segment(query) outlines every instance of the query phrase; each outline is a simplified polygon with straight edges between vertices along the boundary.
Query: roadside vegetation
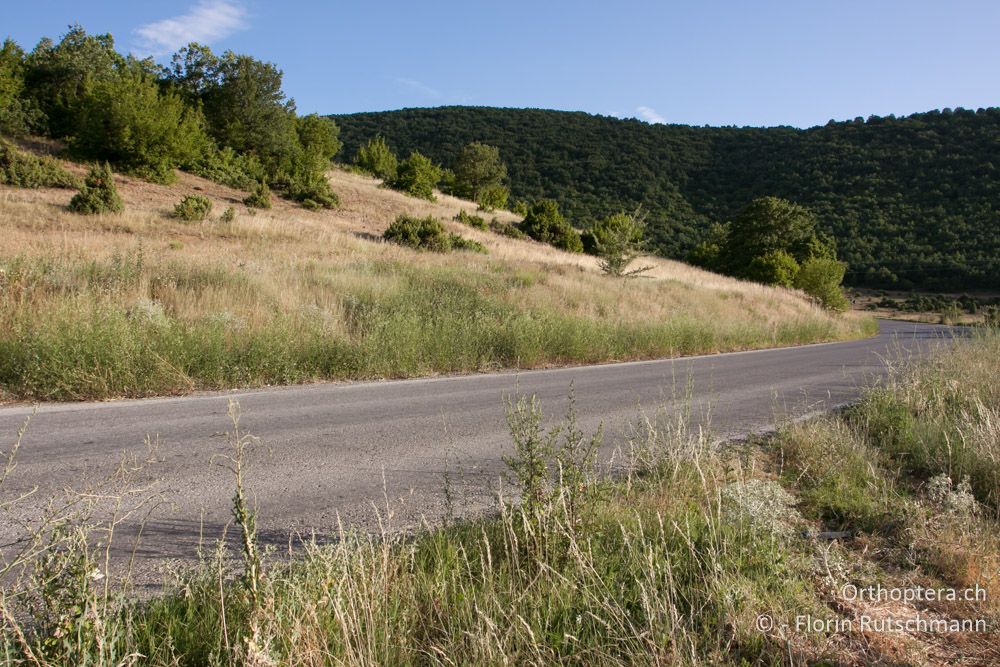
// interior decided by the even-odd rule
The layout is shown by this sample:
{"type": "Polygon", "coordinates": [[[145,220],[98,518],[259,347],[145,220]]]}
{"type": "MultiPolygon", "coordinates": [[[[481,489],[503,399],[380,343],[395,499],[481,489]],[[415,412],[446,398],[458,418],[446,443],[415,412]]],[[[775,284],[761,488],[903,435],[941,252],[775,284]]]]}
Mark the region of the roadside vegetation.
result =
{"type": "MultiPolygon", "coordinates": [[[[601,275],[596,259],[519,239],[517,216],[498,209],[487,228],[454,220],[470,203],[442,194],[433,203],[381,188],[369,178],[336,170],[327,174],[343,197],[340,210],[313,213],[281,198],[271,199],[263,183],[246,209],[241,203],[245,193],[184,174],[174,185],[159,185],[101,168],[93,169],[79,198],[81,210],[105,213],[83,216],[67,211],[73,193],[58,189],[7,189],[0,201],[0,226],[6,238],[0,256],[0,390],[4,399],[75,400],[177,394],[199,389],[241,387],[335,379],[373,379],[696,354],[849,338],[869,334],[874,323],[861,316],[831,316],[793,292],[734,280],[652,257],[641,260],[655,267],[643,280],[617,281],[601,275]],[[411,221],[432,218],[451,248],[484,252],[421,253],[380,240],[400,215],[411,221]]],[[[74,177],[84,176],[79,165],[64,163],[74,177]]]]}
{"type": "Polygon", "coordinates": [[[492,515],[472,520],[445,519],[445,524],[407,537],[392,532],[389,507],[381,517],[382,532],[371,536],[344,526],[334,544],[306,543],[291,562],[266,555],[258,544],[244,460],[256,441],[240,430],[238,406],[232,405],[229,466],[234,477],[233,514],[241,545],[231,558],[222,548],[176,576],[162,596],[139,603],[120,593],[125,585],[70,517],[52,519],[59,528],[24,541],[44,556],[45,568],[25,567],[27,561],[12,561],[2,602],[4,659],[43,665],[82,664],[109,665],[135,658],[152,665],[452,664],[456,655],[476,664],[929,664],[994,664],[1000,657],[993,635],[1000,620],[1000,555],[997,456],[1000,390],[994,370],[1000,358],[1000,334],[987,331],[918,366],[898,367],[847,413],[783,427],[770,437],[718,447],[682,413],[642,414],[616,447],[614,474],[600,463],[601,432],[581,433],[571,409],[562,421],[545,429],[540,404],[531,397],[511,397],[506,409],[511,441],[506,484],[492,515]],[[797,628],[797,617],[858,622],[862,613],[878,620],[920,618],[944,623],[982,620],[982,629],[941,634],[797,628]],[[868,587],[982,589],[973,601],[859,602],[843,591],[868,587]]]}

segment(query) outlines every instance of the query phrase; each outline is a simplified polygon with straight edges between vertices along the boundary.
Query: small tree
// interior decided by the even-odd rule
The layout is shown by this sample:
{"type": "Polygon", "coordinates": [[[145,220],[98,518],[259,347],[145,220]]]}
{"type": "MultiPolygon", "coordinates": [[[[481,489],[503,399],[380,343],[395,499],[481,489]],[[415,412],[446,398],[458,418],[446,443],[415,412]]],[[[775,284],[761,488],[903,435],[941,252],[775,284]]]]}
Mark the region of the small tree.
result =
{"type": "Polygon", "coordinates": [[[249,208],[260,209],[270,209],[272,205],[270,189],[266,182],[258,182],[247,197],[243,201],[244,205],[249,208]]]}
{"type": "Polygon", "coordinates": [[[391,150],[383,137],[379,135],[372,139],[365,145],[360,147],[355,158],[355,162],[359,168],[386,182],[391,182],[397,177],[398,161],[396,156],[391,150]]]}
{"type": "Polygon", "coordinates": [[[174,209],[174,217],[185,221],[194,222],[206,220],[212,208],[212,201],[207,197],[203,195],[188,195],[183,198],[181,202],[176,205],[174,209]]]}
{"type": "Polygon", "coordinates": [[[756,282],[771,285],[777,285],[785,287],[793,287],[800,268],[794,257],[782,250],[774,250],[762,256],[754,258],[747,269],[746,274],[747,278],[756,282]]]}
{"type": "Polygon", "coordinates": [[[466,198],[481,203],[481,196],[492,190],[492,198],[496,199],[498,195],[497,189],[502,187],[507,177],[507,168],[500,156],[499,148],[478,142],[474,142],[467,145],[460,154],[454,166],[456,196],[466,198]]]}
{"type": "Polygon", "coordinates": [[[124,205],[114,183],[113,174],[109,164],[104,163],[91,168],[79,193],[72,198],[69,205],[69,210],[83,214],[119,213],[124,210],[124,205]]]}
{"type": "Polygon", "coordinates": [[[434,190],[441,177],[441,169],[437,166],[427,157],[415,151],[399,165],[397,176],[391,183],[391,187],[416,197],[435,201],[434,190]]]}
{"type": "Polygon", "coordinates": [[[386,240],[420,250],[429,250],[437,252],[446,252],[452,249],[452,241],[443,224],[432,216],[420,218],[400,214],[382,235],[386,240]]]}
{"type": "Polygon", "coordinates": [[[752,201],[730,224],[719,258],[720,268],[733,276],[749,278],[749,269],[755,258],[765,257],[776,251],[784,251],[800,264],[813,257],[833,259],[835,255],[832,240],[818,233],[816,217],[808,209],[783,199],[772,197],[762,197],[752,201]]]}
{"type": "Polygon", "coordinates": [[[522,231],[534,239],[571,252],[583,252],[583,246],[580,235],[566,220],[559,211],[558,203],[553,200],[542,200],[532,205],[520,226],[522,231]]]}
{"type": "Polygon", "coordinates": [[[483,211],[490,212],[506,207],[509,197],[509,190],[506,186],[500,185],[493,185],[481,190],[476,199],[479,209],[483,211]]]}
{"type": "Polygon", "coordinates": [[[72,143],[73,152],[87,158],[111,161],[121,168],[158,182],[172,181],[174,168],[194,164],[199,156],[211,149],[211,143],[206,133],[204,119],[199,109],[188,107],[180,96],[171,92],[162,92],[159,85],[139,65],[131,64],[110,77],[98,82],[83,102],[76,121],[77,131],[72,143]]]}
{"type": "Polygon", "coordinates": [[[849,304],[841,286],[842,281],[846,272],[846,264],[837,260],[825,258],[813,258],[803,262],[795,278],[794,286],[812,297],[826,309],[837,312],[843,312],[848,308],[849,304]]]}
{"type": "Polygon", "coordinates": [[[635,276],[650,270],[652,266],[645,266],[629,270],[628,266],[641,254],[644,248],[645,217],[639,210],[631,214],[623,213],[616,214],[596,223],[592,230],[595,253],[600,260],[600,267],[604,273],[617,277],[635,276]]]}

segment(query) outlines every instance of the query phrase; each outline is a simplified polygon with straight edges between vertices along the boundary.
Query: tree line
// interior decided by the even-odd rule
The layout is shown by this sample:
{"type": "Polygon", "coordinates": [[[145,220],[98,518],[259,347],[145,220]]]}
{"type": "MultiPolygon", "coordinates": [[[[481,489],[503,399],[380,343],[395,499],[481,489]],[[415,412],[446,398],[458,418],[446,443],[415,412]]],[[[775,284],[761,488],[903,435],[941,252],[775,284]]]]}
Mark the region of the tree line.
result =
{"type": "Polygon", "coordinates": [[[57,41],[45,37],[29,52],[8,38],[0,49],[0,132],[13,136],[33,134],[64,141],[74,158],[110,163],[114,168],[157,182],[169,182],[178,168],[242,189],[267,192],[271,189],[310,208],[332,208],[338,203],[324,175],[341,146],[336,123],[317,114],[298,116],[294,102],[282,90],[283,73],[276,65],[229,51],[218,55],[206,46],[192,43],[173,55],[168,66],[118,53],[111,35],[90,35],[81,26],[73,26],[57,41]]]}
{"type": "Polygon", "coordinates": [[[717,226],[732,222],[749,203],[759,197],[776,196],[804,206],[815,212],[818,230],[836,241],[839,257],[847,262],[846,282],[853,285],[900,289],[951,290],[1000,287],[1000,173],[995,151],[1000,135],[1000,109],[948,109],[909,116],[861,118],[803,130],[789,127],[753,128],[658,125],[586,114],[528,109],[445,107],[335,116],[348,154],[378,134],[403,153],[418,151],[438,163],[451,164],[468,143],[478,141],[497,147],[507,161],[511,199],[526,201],[553,199],[573,224],[585,230],[606,217],[642,206],[647,214],[646,234],[651,248],[663,256],[685,259],[715,236],[717,226]]]}

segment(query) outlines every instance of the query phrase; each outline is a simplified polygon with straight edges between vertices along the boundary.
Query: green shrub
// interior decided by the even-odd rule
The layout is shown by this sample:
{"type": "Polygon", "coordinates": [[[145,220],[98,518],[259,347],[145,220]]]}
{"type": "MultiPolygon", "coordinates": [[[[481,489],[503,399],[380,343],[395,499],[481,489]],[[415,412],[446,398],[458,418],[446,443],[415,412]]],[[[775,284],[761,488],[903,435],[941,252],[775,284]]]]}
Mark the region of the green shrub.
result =
{"type": "Polygon", "coordinates": [[[511,210],[514,214],[523,218],[527,216],[530,209],[528,203],[523,200],[518,200],[513,203],[511,210]]]}
{"type": "Polygon", "coordinates": [[[412,196],[434,201],[435,197],[433,192],[441,177],[441,169],[427,157],[418,152],[414,152],[399,165],[397,176],[390,184],[392,188],[402,191],[412,196]]]}
{"type": "Polygon", "coordinates": [[[446,252],[452,249],[452,240],[441,222],[432,216],[421,218],[400,214],[385,232],[383,236],[386,240],[420,250],[429,250],[439,252],[446,252]]]}
{"type": "Polygon", "coordinates": [[[236,216],[236,212],[234,207],[230,206],[223,213],[220,217],[220,220],[225,223],[230,223],[234,221],[236,216]]]}
{"type": "Polygon", "coordinates": [[[181,202],[176,205],[173,213],[176,218],[186,221],[194,222],[206,220],[212,208],[212,203],[210,199],[203,195],[188,195],[183,198],[181,202]]]}
{"type": "Polygon", "coordinates": [[[769,285],[777,285],[785,287],[792,287],[800,270],[798,262],[787,252],[783,250],[773,250],[762,256],[754,258],[750,263],[745,275],[750,280],[769,285]]]}
{"type": "Polygon", "coordinates": [[[12,40],[7,38],[0,49],[0,132],[14,136],[28,135],[34,129],[42,127],[44,123],[44,117],[35,104],[24,96],[25,80],[25,52],[12,40]]]}
{"type": "Polygon", "coordinates": [[[46,156],[37,156],[27,153],[4,141],[0,141],[0,184],[29,188],[51,187],[66,188],[76,188],[80,186],[79,180],[63,168],[57,160],[46,156]]]}
{"type": "Polygon", "coordinates": [[[340,203],[339,197],[331,190],[329,183],[324,173],[313,170],[313,172],[301,172],[283,184],[284,193],[287,198],[300,203],[306,208],[310,210],[331,209],[339,207],[340,203]]]}
{"type": "Polygon", "coordinates": [[[475,252],[483,254],[488,254],[488,249],[481,243],[477,241],[465,238],[457,234],[450,234],[449,239],[452,250],[462,250],[475,252]]]}
{"type": "Polygon", "coordinates": [[[477,229],[486,230],[488,226],[485,220],[481,217],[472,215],[463,210],[454,217],[454,220],[477,229]]]}
{"type": "Polygon", "coordinates": [[[484,210],[491,210],[489,206],[496,207],[505,205],[509,192],[502,186],[507,177],[507,167],[502,161],[497,147],[477,142],[473,142],[464,147],[454,166],[455,181],[454,186],[454,195],[474,201],[483,206],[484,210]]]}
{"type": "Polygon", "coordinates": [[[951,301],[942,308],[940,313],[939,320],[940,324],[949,325],[957,324],[961,317],[962,312],[958,305],[955,301],[951,301]]]}
{"type": "Polygon", "coordinates": [[[355,164],[364,171],[386,182],[391,182],[397,177],[398,159],[391,150],[382,136],[376,136],[364,146],[360,147],[355,158],[355,164]]]}
{"type": "Polygon", "coordinates": [[[252,189],[247,197],[242,201],[248,208],[257,209],[270,209],[272,205],[270,189],[266,182],[258,182],[252,189]]]}
{"type": "Polygon", "coordinates": [[[500,185],[494,185],[482,189],[476,199],[479,209],[488,212],[504,208],[507,204],[510,192],[506,186],[500,185]]]}
{"type": "Polygon", "coordinates": [[[190,172],[214,182],[238,189],[245,190],[250,190],[259,182],[265,180],[267,176],[263,166],[254,154],[240,154],[228,147],[220,150],[207,150],[194,161],[188,168],[190,172]]]}
{"type": "Polygon", "coordinates": [[[637,275],[653,268],[648,266],[629,270],[628,266],[638,257],[644,247],[645,218],[639,211],[633,214],[619,213],[597,222],[591,231],[593,236],[594,254],[600,258],[600,267],[604,273],[617,277],[637,275]]]}
{"type": "Polygon", "coordinates": [[[77,122],[77,130],[71,141],[72,151],[86,158],[113,162],[120,168],[157,182],[169,182],[174,178],[173,169],[194,165],[201,155],[212,147],[200,109],[188,107],[180,95],[164,91],[146,70],[136,63],[116,71],[114,75],[96,83],[92,91],[84,100],[77,122]]]}
{"type": "Polygon", "coordinates": [[[822,258],[811,258],[802,263],[794,281],[794,287],[802,290],[826,309],[837,312],[843,312],[849,307],[849,303],[843,292],[841,286],[846,270],[847,265],[834,259],[822,258]]]}
{"type": "Polygon", "coordinates": [[[985,308],[983,312],[984,322],[985,327],[1000,328],[1000,306],[994,305],[990,305],[985,308]]]}
{"type": "Polygon", "coordinates": [[[86,214],[119,213],[124,210],[124,204],[116,189],[111,168],[107,162],[100,165],[96,165],[91,168],[79,193],[74,196],[70,202],[69,209],[77,213],[86,214]]]}
{"type": "Polygon", "coordinates": [[[522,239],[526,238],[526,234],[519,229],[515,224],[509,223],[504,223],[493,217],[489,224],[490,231],[511,238],[518,239],[522,239]]]}
{"type": "Polygon", "coordinates": [[[583,252],[583,247],[580,235],[566,220],[559,211],[558,203],[553,200],[542,200],[532,205],[521,225],[521,230],[533,239],[550,244],[558,248],[572,252],[583,252]]]}

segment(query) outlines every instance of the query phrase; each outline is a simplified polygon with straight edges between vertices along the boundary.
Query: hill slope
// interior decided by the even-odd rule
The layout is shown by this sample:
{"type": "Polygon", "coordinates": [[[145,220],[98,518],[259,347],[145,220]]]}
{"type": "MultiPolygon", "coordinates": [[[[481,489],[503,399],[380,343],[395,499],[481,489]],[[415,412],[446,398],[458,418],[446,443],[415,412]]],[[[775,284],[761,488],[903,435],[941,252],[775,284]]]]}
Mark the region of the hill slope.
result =
{"type": "Polygon", "coordinates": [[[666,257],[682,257],[703,237],[711,223],[726,221],[756,196],[775,195],[806,205],[818,212],[822,225],[837,238],[841,256],[850,263],[849,284],[882,287],[942,289],[999,288],[1000,276],[1000,109],[933,112],[906,117],[861,119],[802,130],[793,128],[722,128],[661,125],[576,113],[523,109],[448,107],[334,116],[346,146],[341,154],[352,156],[358,145],[379,133],[402,155],[416,149],[449,165],[465,143],[478,140],[498,146],[509,167],[513,196],[531,200],[543,197],[557,198],[579,227],[621,209],[641,204],[650,211],[651,235],[656,249],[666,257]]]}
{"type": "Polygon", "coordinates": [[[76,399],[177,393],[199,389],[339,379],[376,378],[680,355],[861,336],[867,321],[827,315],[795,292],[739,282],[667,260],[653,260],[652,280],[621,281],[602,276],[594,258],[557,251],[549,246],[477,230],[451,220],[458,211],[474,205],[444,195],[434,204],[385,189],[371,178],[333,170],[328,177],[343,204],[339,210],[314,213],[277,199],[272,210],[251,212],[240,203],[245,194],[184,173],[170,186],[115,176],[127,209],[123,215],[80,216],[66,211],[71,190],[0,188],[0,397],[76,399]],[[418,252],[381,241],[381,234],[400,213],[439,217],[451,231],[482,242],[490,254],[418,252]],[[215,204],[209,220],[193,224],[170,217],[175,204],[193,192],[208,196],[215,204]],[[236,218],[224,222],[219,215],[231,205],[236,218]]]}

